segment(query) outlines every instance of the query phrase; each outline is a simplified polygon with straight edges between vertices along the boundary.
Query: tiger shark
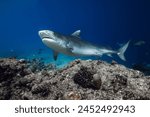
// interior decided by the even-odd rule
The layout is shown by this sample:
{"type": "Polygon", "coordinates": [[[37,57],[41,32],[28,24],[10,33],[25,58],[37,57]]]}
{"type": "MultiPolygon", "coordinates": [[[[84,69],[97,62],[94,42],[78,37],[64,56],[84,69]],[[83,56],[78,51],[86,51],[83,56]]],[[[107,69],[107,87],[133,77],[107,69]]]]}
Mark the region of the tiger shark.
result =
{"type": "Polygon", "coordinates": [[[115,50],[109,49],[104,47],[100,47],[83,40],[80,37],[80,32],[82,31],[78,30],[76,31],[70,35],[66,35],[62,34],[49,30],[40,30],[38,33],[44,44],[53,50],[53,54],[54,60],[57,60],[58,54],[61,53],[66,54],[64,55],[75,56],[101,56],[105,54],[109,56],[112,56],[112,54],[116,54],[124,61],[126,60],[124,54],[126,50],[128,47],[130,41],[129,41],[120,48],[121,49],[115,50]]]}

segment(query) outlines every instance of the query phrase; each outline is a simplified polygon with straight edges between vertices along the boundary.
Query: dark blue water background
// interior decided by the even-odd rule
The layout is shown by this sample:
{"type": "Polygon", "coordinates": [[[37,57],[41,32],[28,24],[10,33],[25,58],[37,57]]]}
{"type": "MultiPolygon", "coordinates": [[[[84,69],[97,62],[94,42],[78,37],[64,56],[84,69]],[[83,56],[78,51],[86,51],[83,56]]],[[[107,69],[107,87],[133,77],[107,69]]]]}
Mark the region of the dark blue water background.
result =
{"type": "MultiPolygon", "coordinates": [[[[103,45],[112,47],[112,49],[118,49],[120,45],[131,39],[131,42],[127,51],[126,54],[127,61],[125,62],[121,61],[116,55],[113,59],[122,64],[129,65],[136,63],[149,64],[150,56],[150,1],[148,0],[0,0],[0,57],[12,57],[14,56],[20,58],[45,58],[45,61],[53,61],[52,55],[52,51],[45,46],[41,41],[38,35],[38,31],[44,29],[49,29],[58,32],[66,34],[70,34],[79,29],[81,30],[81,36],[82,38],[98,45],[103,45]],[[145,43],[138,46],[133,45],[139,41],[144,41],[145,43]]],[[[59,64],[63,64],[65,60],[66,61],[70,61],[74,58],[63,55],[59,55],[59,64]]],[[[105,56],[101,59],[109,61],[113,58],[105,57],[105,56]]]]}

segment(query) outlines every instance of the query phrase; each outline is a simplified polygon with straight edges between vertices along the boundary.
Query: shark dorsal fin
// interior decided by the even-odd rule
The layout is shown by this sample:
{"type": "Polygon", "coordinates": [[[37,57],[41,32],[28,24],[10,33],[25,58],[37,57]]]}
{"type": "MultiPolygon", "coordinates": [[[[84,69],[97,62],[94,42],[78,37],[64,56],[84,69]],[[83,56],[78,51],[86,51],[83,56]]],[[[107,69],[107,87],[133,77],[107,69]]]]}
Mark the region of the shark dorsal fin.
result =
{"type": "Polygon", "coordinates": [[[56,61],[59,53],[53,50],[53,57],[55,61],[56,61]]]}
{"type": "Polygon", "coordinates": [[[72,32],[72,36],[74,36],[80,38],[80,36],[81,30],[79,30],[75,31],[73,34],[72,32]]]}

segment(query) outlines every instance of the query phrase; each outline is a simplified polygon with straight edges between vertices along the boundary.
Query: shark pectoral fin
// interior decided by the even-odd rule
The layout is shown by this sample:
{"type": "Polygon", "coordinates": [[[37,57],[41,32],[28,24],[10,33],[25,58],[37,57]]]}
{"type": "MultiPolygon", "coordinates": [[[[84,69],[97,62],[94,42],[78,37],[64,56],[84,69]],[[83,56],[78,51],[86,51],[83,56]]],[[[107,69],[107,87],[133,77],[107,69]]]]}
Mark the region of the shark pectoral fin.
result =
{"type": "Polygon", "coordinates": [[[75,31],[73,34],[72,32],[72,36],[74,36],[80,38],[80,34],[81,32],[82,31],[79,30],[75,31]]]}
{"type": "Polygon", "coordinates": [[[53,57],[55,61],[56,61],[59,53],[53,50],[53,57]]]}
{"type": "Polygon", "coordinates": [[[112,57],[112,55],[111,54],[107,54],[107,56],[112,57]]]}

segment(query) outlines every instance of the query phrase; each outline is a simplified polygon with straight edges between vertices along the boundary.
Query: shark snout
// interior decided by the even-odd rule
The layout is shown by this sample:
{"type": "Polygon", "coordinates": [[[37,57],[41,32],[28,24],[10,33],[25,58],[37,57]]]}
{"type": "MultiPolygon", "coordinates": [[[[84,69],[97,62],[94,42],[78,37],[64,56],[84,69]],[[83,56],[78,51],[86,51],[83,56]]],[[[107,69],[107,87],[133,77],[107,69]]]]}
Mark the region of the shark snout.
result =
{"type": "Polygon", "coordinates": [[[41,36],[43,32],[44,31],[38,31],[38,35],[41,36]]]}
{"type": "Polygon", "coordinates": [[[49,30],[40,30],[38,33],[42,40],[44,38],[49,38],[53,39],[54,37],[54,32],[49,30]]]}

